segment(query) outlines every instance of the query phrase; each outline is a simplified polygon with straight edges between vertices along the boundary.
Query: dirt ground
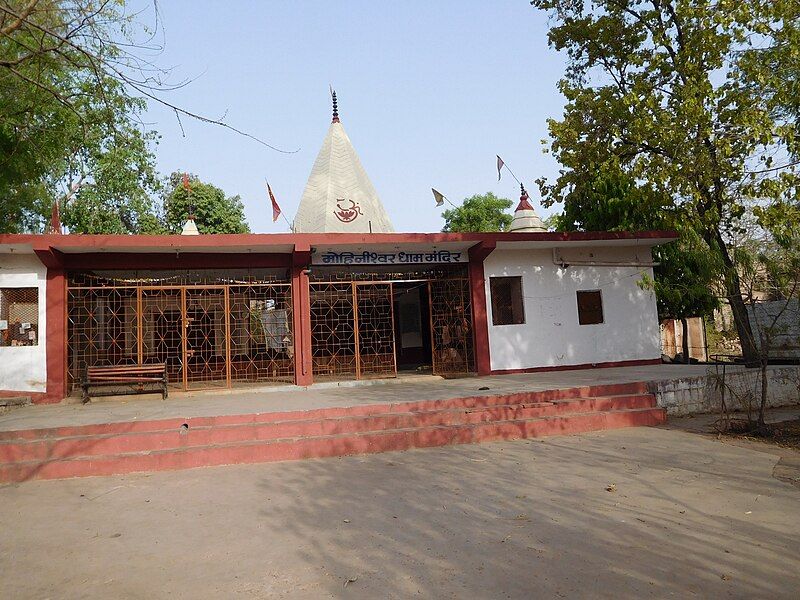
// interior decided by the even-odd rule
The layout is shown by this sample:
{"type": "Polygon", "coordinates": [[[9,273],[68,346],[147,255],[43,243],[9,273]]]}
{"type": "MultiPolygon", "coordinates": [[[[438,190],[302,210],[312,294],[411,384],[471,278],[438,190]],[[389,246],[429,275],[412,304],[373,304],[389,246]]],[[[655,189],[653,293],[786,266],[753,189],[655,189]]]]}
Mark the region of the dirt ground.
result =
{"type": "Polygon", "coordinates": [[[796,598],[800,583],[800,490],[773,475],[779,456],[674,428],[641,428],[546,439],[450,447],[338,459],[200,469],[156,474],[24,483],[0,488],[0,598],[589,598],[796,598]]]}

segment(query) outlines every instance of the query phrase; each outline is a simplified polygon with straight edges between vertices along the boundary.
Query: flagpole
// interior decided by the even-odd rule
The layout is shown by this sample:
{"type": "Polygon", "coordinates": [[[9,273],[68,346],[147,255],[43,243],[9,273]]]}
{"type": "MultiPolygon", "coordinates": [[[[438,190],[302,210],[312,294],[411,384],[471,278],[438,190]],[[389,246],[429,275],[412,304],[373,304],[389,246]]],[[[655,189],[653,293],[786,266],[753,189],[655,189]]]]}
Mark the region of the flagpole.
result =
{"type": "Polygon", "coordinates": [[[500,158],[499,155],[496,155],[498,159],[502,162],[501,168],[505,167],[515,180],[518,184],[523,185],[522,183],[516,176],[510,168],[506,162],[506,161],[500,158]]]}

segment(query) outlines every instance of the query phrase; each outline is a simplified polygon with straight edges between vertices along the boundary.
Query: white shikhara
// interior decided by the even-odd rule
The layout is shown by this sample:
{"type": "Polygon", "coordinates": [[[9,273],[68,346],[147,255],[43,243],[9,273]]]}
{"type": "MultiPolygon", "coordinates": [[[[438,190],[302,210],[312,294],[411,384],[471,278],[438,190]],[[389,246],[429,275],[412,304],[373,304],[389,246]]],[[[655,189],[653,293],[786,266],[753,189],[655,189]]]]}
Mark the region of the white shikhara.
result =
{"type": "Polygon", "coordinates": [[[294,231],[298,233],[390,233],[395,230],[377,193],[361,163],[344,128],[337,118],[332,122],[313,166],[294,220],[294,231]]]}

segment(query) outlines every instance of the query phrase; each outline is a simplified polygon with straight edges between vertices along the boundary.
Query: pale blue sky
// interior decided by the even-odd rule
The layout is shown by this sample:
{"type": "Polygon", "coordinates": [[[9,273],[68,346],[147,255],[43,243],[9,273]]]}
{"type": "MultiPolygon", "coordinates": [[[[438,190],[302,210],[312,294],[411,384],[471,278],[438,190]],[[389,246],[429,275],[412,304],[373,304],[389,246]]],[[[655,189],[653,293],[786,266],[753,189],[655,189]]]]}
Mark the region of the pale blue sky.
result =
{"type": "Polygon", "coordinates": [[[329,82],[338,91],[341,120],[398,231],[439,231],[443,223],[429,189],[434,186],[456,203],[473,194],[489,191],[517,200],[518,186],[506,172],[498,184],[494,156],[500,153],[538,201],[533,179],[557,174],[558,164],[542,151],[540,140],[546,136],[546,118],[561,116],[563,101],[555,86],[564,69],[564,58],[546,47],[547,18],[525,0],[372,2],[368,1],[227,2],[163,0],[159,3],[166,47],[156,61],[162,67],[174,67],[173,78],[198,77],[187,88],[164,95],[169,101],[210,116],[226,115],[226,121],[280,147],[301,150],[284,156],[224,129],[183,119],[184,138],[173,113],[153,104],[145,117],[163,136],[157,149],[158,167],[164,174],[185,169],[243,199],[251,229],[256,232],[280,232],[289,230],[283,219],[273,224],[263,181],[268,177],[284,213],[291,221],[317,153],[330,122],[329,82]]]}

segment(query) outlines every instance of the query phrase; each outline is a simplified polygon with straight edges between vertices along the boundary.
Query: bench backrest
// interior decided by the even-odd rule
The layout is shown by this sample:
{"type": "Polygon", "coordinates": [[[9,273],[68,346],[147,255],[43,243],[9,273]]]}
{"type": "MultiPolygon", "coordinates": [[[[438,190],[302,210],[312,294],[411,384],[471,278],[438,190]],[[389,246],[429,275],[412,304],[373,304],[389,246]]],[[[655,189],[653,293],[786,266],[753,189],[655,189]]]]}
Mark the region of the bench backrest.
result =
{"type": "Polygon", "coordinates": [[[87,367],[87,376],[90,378],[94,376],[106,375],[133,375],[156,374],[163,374],[166,370],[166,363],[154,363],[156,364],[135,365],[101,366],[87,367]]]}

